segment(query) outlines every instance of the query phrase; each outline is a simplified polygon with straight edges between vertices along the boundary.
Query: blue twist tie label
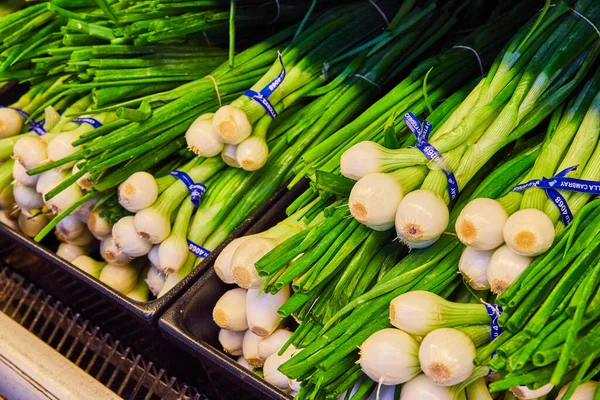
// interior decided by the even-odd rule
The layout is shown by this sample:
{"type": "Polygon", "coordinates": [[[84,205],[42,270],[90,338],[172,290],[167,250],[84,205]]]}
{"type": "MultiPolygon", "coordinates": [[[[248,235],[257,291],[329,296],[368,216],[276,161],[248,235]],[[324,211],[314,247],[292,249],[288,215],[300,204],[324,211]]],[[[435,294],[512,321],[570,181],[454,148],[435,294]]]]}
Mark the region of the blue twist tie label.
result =
{"type": "Polygon", "coordinates": [[[244,96],[246,96],[259,103],[265,110],[268,115],[272,118],[277,117],[277,113],[273,105],[269,102],[268,97],[280,86],[284,79],[286,74],[286,70],[283,62],[281,53],[278,52],[278,59],[281,65],[282,69],[276,78],[271,81],[268,85],[258,92],[254,91],[256,90],[249,89],[244,92],[244,96]]]}
{"type": "Polygon", "coordinates": [[[211,252],[207,249],[199,245],[188,239],[187,242],[189,251],[195,255],[202,258],[206,258],[211,252]]]}
{"type": "Polygon", "coordinates": [[[569,224],[573,219],[573,215],[568,206],[566,199],[560,194],[558,190],[563,190],[597,195],[600,194],[600,182],[575,178],[569,178],[565,175],[577,169],[579,165],[575,165],[561,171],[552,178],[541,177],[543,179],[532,180],[523,184],[519,185],[512,190],[515,192],[522,191],[531,188],[536,187],[544,190],[546,194],[560,211],[562,221],[565,226],[569,224]]]}
{"type": "MultiPolygon", "coordinates": [[[[485,308],[487,313],[491,320],[490,326],[491,326],[490,340],[492,341],[496,339],[503,331],[501,327],[499,326],[498,321],[503,311],[502,307],[498,305],[494,304],[490,304],[484,303],[485,308]]],[[[496,356],[496,352],[494,351],[491,356],[492,358],[496,356]]]]}
{"type": "Polygon", "coordinates": [[[46,130],[44,127],[45,121],[45,119],[43,119],[38,122],[34,121],[29,121],[31,126],[28,130],[28,132],[34,131],[38,136],[41,136],[48,132],[46,130]]]}
{"type": "Polygon", "coordinates": [[[431,123],[426,120],[422,123],[419,120],[411,111],[403,117],[405,123],[417,138],[416,148],[420,150],[427,159],[434,163],[443,171],[446,176],[448,184],[448,193],[451,201],[457,197],[459,193],[459,189],[457,181],[453,173],[443,159],[442,154],[433,146],[428,142],[432,127],[431,123]]]}
{"type": "Polygon", "coordinates": [[[90,117],[80,117],[82,118],[77,118],[72,121],[72,122],[79,123],[86,123],[92,126],[93,128],[97,129],[101,127],[102,127],[102,123],[95,119],[90,117]]]}
{"type": "Polygon", "coordinates": [[[206,186],[201,183],[195,183],[190,176],[186,173],[182,171],[175,170],[171,172],[170,171],[170,175],[175,177],[182,181],[186,186],[191,196],[191,200],[195,207],[199,206],[201,198],[205,194],[206,190],[206,186]]]}

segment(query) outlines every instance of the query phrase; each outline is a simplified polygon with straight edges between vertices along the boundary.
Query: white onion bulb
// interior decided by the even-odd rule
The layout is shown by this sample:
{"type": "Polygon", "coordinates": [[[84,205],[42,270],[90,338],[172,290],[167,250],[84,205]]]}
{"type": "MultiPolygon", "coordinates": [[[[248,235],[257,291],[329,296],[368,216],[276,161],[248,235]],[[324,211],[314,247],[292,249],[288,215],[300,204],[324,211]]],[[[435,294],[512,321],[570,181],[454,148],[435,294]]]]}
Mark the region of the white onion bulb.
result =
{"type": "Polygon", "coordinates": [[[107,264],[102,270],[99,277],[99,280],[117,291],[124,293],[128,293],[133,290],[136,285],[138,278],[138,272],[136,268],[129,264],[117,266],[118,265],[107,264]]]}
{"type": "MultiPolygon", "coordinates": [[[[531,389],[526,386],[519,386],[511,388],[510,392],[519,399],[527,400],[531,400],[540,398],[546,395],[552,391],[555,386],[551,384],[547,384],[535,390],[531,389]]],[[[559,392],[559,397],[557,397],[557,400],[561,397],[559,392]]],[[[574,400],[577,399],[574,397],[570,397],[574,400]]],[[[592,396],[588,399],[592,400],[592,396]]]]}
{"type": "Polygon", "coordinates": [[[89,217],[90,214],[97,203],[99,199],[96,197],[93,198],[88,200],[80,206],[77,209],[73,214],[74,215],[82,222],[86,224],[88,223],[89,217]]]}
{"type": "Polygon", "coordinates": [[[372,173],[361,178],[352,188],[349,198],[349,206],[352,216],[358,221],[378,231],[384,231],[394,226],[396,212],[403,197],[403,191],[401,185],[393,177],[388,174],[380,173],[372,173]]]}
{"type": "Polygon", "coordinates": [[[214,264],[214,269],[218,277],[225,283],[231,284],[235,282],[231,271],[232,267],[231,263],[234,254],[240,245],[252,236],[242,236],[244,237],[237,238],[231,241],[220,253],[217,257],[214,264]]]}
{"type": "Polygon", "coordinates": [[[72,215],[69,215],[61,220],[57,225],[55,230],[55,234],[58,239],[62,242],[70,242],[74,240],[79,236],[83,234],[85,227],[83,223],[76,217],[72,215]]]}
{"type": "Polygon", "coordinates": [[[116,244],[112,235],[110,235],[102,241],[100,247],[100,251],[102,258],[110,264],[117,265],[124,265],[129,263],[133,258],[125,254],[116,244]]]}
{"type": "MultiPolygon", "coordinates": [[[[76,184],[72,184],[59,193],[55,196],[48,200],[46,200],[46,205],[50,208],[56,213],[60,213],[82,198],[83,194],[81,188],[76,184]]],[[[43,193],[44,197],[52,189],[48,187],[46,192],[43,193]]]]}
{"type": "Polygon", "coordinates": [[[472,360],[476,357],[476,351],[475,346],[469,336],[458,330],[449,328],[441,328],[433,331],[426,335],[420,345],[419,352],[419,362],[424,373],[432,380],[436,383],[442,386],[451,386],[462,382],[469,378],[474,368],[472,360]]]}
{"type": "Polygon", "coordinates": [[[469,202],[463,209],[457,219],[455,226],[457,235],[461,242],[466,245],[478,250],[492,250],[498,247],[504,242],[503,231],[504,226],[508,218],[508,214],[504,208],[498,201],[486,198],[478,198],[469,202]]]}
{"type": "Polygon", "coordinates": [[[34,217],[29,210],[21,210],[18,219],[18,224],[20,231],[27,236],[33,238],[50,222],[50,218],[44,213],[37,213],[34,217]]]}
{"type": "Polygon", "coordinates": [[[12,137],[20,133],[22,129],[23,125],[23,119],[19,113],[15,110],[11,108],[0,108],[0,138],[12,137]]]}
{"type": "Polygon", "coordinates": [[[221,140],[217,132],[213,127],[212,120],[214,114],[210,113],[208,114],[204,114],[197,118],[188,129],[185,136],[188,147],[188,149],[195,153],[196,155],[204,157],[213,157],[217,155],[222,151],[224,144],[221,140]]]}
{"type": "Polygon", "coordinates": [[[496,294],[502,294],[518,277],[528,266],[532,262],[532,258],[514,253],[506,244],[496,250],[491,257],[488,265],[487,276],[491,291],[496,294]]]}
{"type": "Polygon", "coordinates": [[[250,330],[259,336],[266,337],[272,334],[278,326],[281,318],[276,311],[290,298],[290,293],[289,286],[287,285],[280,289],[278,293],[274,294],[266,293],[259,293],[259,289],[251,289],[247,291],[246,303],[247,321],[250,330]]]}
{"type": "Polygon", "coordinates": [[[47,153],[47,145],[42,139],[36,136],[24,136],[17,140],[13,148],[13,158],[24,166],[28,170],[36,168],[46,163],[48,158],[47,153]]]}
{"type": "MultiPolygon", "coordinates": [[[[48,142],[47,151],[48,159],[51,161],[55,161],[60,160],[71,155],[77,151],[82,147],[80,146],[75,147],[71,144],[75,141],[79,139],[80,134],[76,131],[69,131],[61,133],[56,136],[48,142]]],[[[65,164],[70,168],[72,163],[65,164]]]]}
{"type": "Polygon", "coordinates": [[[267,358],[263,366],[263,376],[266,381],[279,388],[285,390],[289,389],[288,377],[279,371],[279,367],[284,363],[290,359],[291,359],[296,350],[293,346],[290,346],[281,356],[274,354],[267,358]]]}
{"type": "Polygon", "coordinates": [[[88,214],[87,224],[90,231],[95,238],[99,240],[103,240],[110,236],[112,231],[112,224],[110,224],[107,218],[100,216],[101,210],[93,210],[88,214]]]}
{"type": "Polygon", "coordinates": [[[158,253],[160,269],[167,274],[175,273],[183,266],[189,254],[188,245],[184,237],[180,235],[171,235],[159,245],[158,253]]]}
{"type": "Polygon", "coordinates": [[[40,194],[35,191],[35,189],[29,186],[26,186],[18,182],[14,182],[13,187],[13,194],[15,202],[21,209],[37,209],[41,208],[44,204],[43,198],[40,194]]]}
{"type": "Polygon", "coordinates": [[[254,333],[249,329],[245,333],[243,336],[243,354],[249,364],[256,368],[259,368],[263,366],[265,359],[262,359],[259,355],[259,344],[264,338],[254,333]]]}
{"type": "Polygon", "coordinates": [[[77,257],[70,262],[74,265],[83,271],[96,278],[99,278],[103,269],[107,264],[104,262],[97,261],[90,257],[86,255],[82,255],[77,257]]]}
{"type": "Polygon", "coordinates": [[[451,388],[438,385],[425,375],[422,374],[403,384],[400,395],[400,400],[454,400],[455,393],[451,388]]]}
{"type": "Polygon", "coordinates": [[[151,293],[155,296],[158,296],[163,287],[165,283],[166,277],[164,273],[157,268],[153,266],[148,271],[147,276],[145,280],[151,293]]]}
{"type": "Polygon", "coordinates": [[[119,203],[122,207],[131,212],[137,212],[152,205],[158,197],[158,187],[155,178],[150,174],[146,172],[136,172],[129,177],[129,178],[119,185],[118,193],[119,203]]]}
{"type": "MultiPolygon", "coordinates": [[[[76,183],[81,189],[85,190],[89,190],[93,188],[94,184],[94,182],[90,180],[91,175],[88,171],[81,176],[81,177],[77,179],[76,183]]],[[[74,166],[73,164],[72,173],[74,175],[81,171],[80,170],[80,169],[77,163],[74,166]]],[[[100,173],[99,176],[103,175],[104,174],[100,173]]]]}
{"type": "Polygon", "coordinates": [[[253,369],[253,368],[243,356],[241,356],[237,359],[237,363],[241,366],[249,371],[252,371],[253,369]]]}
{"type": "Polygon", "coordinates": [[[158,244],[165,240],[169,235],[171,231],[171,225],[169,219],[161,211],[154,207],[150,207],[140,210],[135,214],[134,221],[135,228],[139,235],[150,243],[153,244],[158,244]]]}
{"type": "Polygon", "coordinates": [[[421,248],[428,247],[436,241],[448,226],[449,218],[449,212],[447,207],[443,200],[434,193],[428,190],[417,190],[407,194],[403,199],[398,207],[395,218],[396,231],[400,239],[411,248],[421,248]]]}
{"type": "Polygon", "coordinates": [[[229,144],[225,145],[221,153],[221,156],[226,165],[230,166],[234,168],[239,168],[241,167],[236,157],[237,157],[237,145],[233,145],[229,144]]]}
{"type": "Polygon", "coordinates": [[[160,245],[154,245],[151,250],[148,254],[147,256],[149,260],[152,265],[153,266],[160,270],[160,264],[158,254],[159,249],[160,245]]]}
{"type": "Polygon", "coordinates": [[[456,327],[466,325],[489,324],[489,317],[482,304],[471,304],[451,302],[431,292],[419,290],[413,290],[395,297],[390,303],[390,321],[392,325],[412,335],[423,336],[436,329],[448,327],[456,327]]]}
{"type": "Polygon", "coordinates": [[[61,243],[58,247],[57,251],[57,255],[65,260],[70,262],[76,258],[80,256],[87,255],[88,253],[89,246],[79,246],[68,243],[61,243]]]}
{"type": "Polygon", "coordinates": [[[269,149],[265,140],[256,136],[251,136],[237,145],[236,154],[236,159],[243,170],[250,171],[255,171],[263,167],[267,162],[269,154],[269,149]]]}
{"type": "Polygon", "coordinates": [[[224,352],[233,356],[238,356],[242,354],[242,344],[244,337],[244,331],[231,331],[222,329],[219,331],[218,338],[219,342],[223,348],[224,352]]]}
{"type": "Polygon", "coordinates": [[[239,331],[244,331],[248,328],[248,324],[246,310],[246,297],[247,291],[244,289],[236,288],[225,292],[217,302],[213,311],[213,319],[218,326],[224,329],[239,331]]]}
{"type": "Polygon", "coordinates": [[[384,147],[375,142],[369,141],[363,141],[352,146],[343,153],[340,160],[340,171],[342,175],[350,179],[358,180],[367,175],[370,174],[383,172],[381,160],[382,154],[384,147]]]}
{"type": "Polygon", "coordinates": [[[254,237],[248,239],[239,245],[232,258],[231,265],[231,272],[235,283],[241,287],[248,289],[257,288],[261,286],[266,278],[259,276],[254,264],[260,260],[263,256],[276,247],[278,243],[276,240],[260,237],[254,237]]]}
{"type": "Polygon", "coordinates": [[[469,285],[475,290],[488,290],[490,287],[487,277],[487,272],[490,259],[494,251],[480,250],[470,247],[466,247],[461,256],[458,266],[461,273],[469,285]]]}
{"type": "Polygon", "coordinates": [[[24,185],[29,186],[35,186],[40,175],[31,176],[27,174],[27,171],[20,162],[16,161],[13,164],[13,178],[18,182],[24,185]]]}
{"type": "Polygon", "coordinates": [[[360,356],[359,363],[364,373],[373,380],[381,384],[388,385],[395,385],[406,382],[418,375],[420,371],[419,361],[418,357],[419,347],[418,343],[408,334],[398,329],[389,328],[378,331],[371,335],[360,347],[360,356]]]}
{"type": "Polygon", "coordinates": [[[116,223],[114,225],[112,231],[112,236],[117,247],[123,251],[127,255],[133,258],[142,256],[148,254],[152,247],[151,243],[138,234],[135,228],[133,216],[128,216],[121,219],[116,223]]]}
{"type": "MultiPolygon", "coordinates": [[[[577,386],[570,400],[593,400],[596,389],[599,383],[595,381],[589,381],[577,386]]],[[[556,400],[560,400],[562,399],[570,384],[567,384],[561,389],[557,396],[556,400]]]]}
{"type": "Polygon", "coordinates": [[[503,229],[503,236],[506,243],[515,253],[527,256],[535,256],[543,253],[549,249],[553,243],[555,235],[554,225],[548,216],[538,209],[523,209],[510,216],[506,222],[503,229]]]}
{"type": "Polygon", "coordinates": [[[278,329],[268,337],[264,338],[259,344],[258,349],[260,358],[264,360],[274,353],[278,353],[284,345],[289,339],[293,333],[286,329],[278,329]]]}
{"type": "Polygon", "coordinates": [[[83,232],[82,230],[81,234],[70,240],[67,242],[69,243],[80,246],[89,245],[93,243],[94,242],[94,238],[87,227],[84,224],[83,232]]]}
{"type": "Polygon", "coordinates": [[[230,144],[238,144],[251,135],[252,127],[244,111],[234,106],[227,105],[220,108],[213,117],[212,122],[214,128],[222,142],[230,144]]]}
{"type": "Polygon", "coordinates": [[[42,172],[39,176],[36,186],[36,191],[41,194],[45,193],[62,181],[68,177],[67,173],[59,168],[55,168],[48,171],[42,172]]]}

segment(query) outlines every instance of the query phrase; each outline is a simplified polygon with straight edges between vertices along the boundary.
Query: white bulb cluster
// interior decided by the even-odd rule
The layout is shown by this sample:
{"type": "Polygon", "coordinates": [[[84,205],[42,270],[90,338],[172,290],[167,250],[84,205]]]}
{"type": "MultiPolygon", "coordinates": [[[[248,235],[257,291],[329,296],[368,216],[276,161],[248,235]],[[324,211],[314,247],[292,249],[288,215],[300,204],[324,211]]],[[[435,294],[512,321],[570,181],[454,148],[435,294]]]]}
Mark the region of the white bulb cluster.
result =
{"type": "Polygon", "coordinates": [[[467,246],[460,259],[459,269],[471,287],[477,290],[484,290],[489,289],[496,294],[501,294],[513,283],[532,261],[534,257],[545,252],[552,246],[555,235],[554,227],[549,217],[544,213],[536,209],[522,209],[509,216],[505,209],[498,201],[485,198],[478,198],[468,203],[463,209],[457,219],[455,227],[458,238],[467,246]]]}
{"type": "Polygon", "coordinates": [[[185,133],[186,141],[189,149],[199,156],[204,157],[213,157],[220,154],[226,164],[235,168],[241,168],[248,171],[255,171],[261,168],[266,164],[269,154],[269,149],[264,138],[257,136],[251,136],[252,127],[243,110],[230,105],[222,106],[215,114],[210,113],[202,115],[195,120],[185,133]]]}

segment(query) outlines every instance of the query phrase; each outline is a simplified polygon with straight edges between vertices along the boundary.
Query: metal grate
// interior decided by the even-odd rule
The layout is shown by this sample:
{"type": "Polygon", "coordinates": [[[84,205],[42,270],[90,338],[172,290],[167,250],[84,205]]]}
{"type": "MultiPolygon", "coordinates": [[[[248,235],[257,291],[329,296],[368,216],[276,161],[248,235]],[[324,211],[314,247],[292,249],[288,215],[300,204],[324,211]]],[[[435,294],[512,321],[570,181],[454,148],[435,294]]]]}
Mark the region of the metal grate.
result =
{"type": "Polygon", "coordinates": [[[120,341],[91,323],[80,314],[74,312],[68,307],[5,266],[0,263],[0,310],[17,322],[122,398],[131,399],[162,399],[207,400],[206,396],[195,389],[179,382],[176,377],[169,377],[165,370],[158,367],[151,361],[146,362],[142,356],[120,341]]]}

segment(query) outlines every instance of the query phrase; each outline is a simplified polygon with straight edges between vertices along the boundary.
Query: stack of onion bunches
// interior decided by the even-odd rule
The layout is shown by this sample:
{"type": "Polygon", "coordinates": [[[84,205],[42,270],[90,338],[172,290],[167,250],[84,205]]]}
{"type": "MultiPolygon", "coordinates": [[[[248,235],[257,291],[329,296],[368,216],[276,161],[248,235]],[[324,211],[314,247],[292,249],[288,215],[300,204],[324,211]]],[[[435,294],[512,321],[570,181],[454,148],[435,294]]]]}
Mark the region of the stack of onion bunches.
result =
{"type": "MultiPolygon", "coordinates": [[[[542,149],[537,145],[513,156],[498,167],[481,183],[481,176],[476,173],[500,148],[529,132],[561,104],[580,104],[581,96],[567,103],[570,93],[588,97],[583,114],[592,102],[594,79],[586,84],[584,80],[597,57],[590,46],[596,38],[585,21],[553,7],[546,9],[521,30],[496,60],[487,78],[446,100],[428,119],[434,126],[432,145],[436,137],[456,140],[458,162],[463,154],[470,155],[474,148],[487,148],[486,154],[475,153],[471,171],[465,173],[465,164],[457,163],[455,169],[461,191],[468,193],[450,215],[444,200],[446,193],[446,178],[436,165],[425,166],[427,160],[415,149],[387,149],[384,154],[395,163],[413,163],[402,166],[406,179],[413,179],[420,169],[426,169],[417,185],[432,202],[417,199],[413,204],[431,218],[432,224],[421,224],[438,230],[415,241],[401,240],[416,249],[427,242],[428,249],[411,253],[394,267],[382,264],[386,257],[377,253],[387,241],[403,196],[390,196],[391,181],[386,177],[380,190],[364,190],[373,196],[372,209],[375,213],[384,210],[387,216],[370,224],[355,217],[357,222],[347,221],[343,198],[354,190],[347,180],[335,176],[336,161],[341,160],[341,172],[345,175],[343,152],[363,138],[386,144],[390,128],[401,124],[396,119],[405,109],[378,114],[374,111],[382,100],[356,120],[305,154],[299,171],[313,178],[314,185],[290,207],[290,212],[311,205],[308,229],[287,239],[270,251],[271,244],[258,252],[268,252],[251,267],[233,264],[216,267],[224,281],[241,285],[259,285],[264,292],[273,295],[291,283],[294,293],[278,312],[283,317],[292,315],[301,322],[288,343],[297,349],[292,358],[281,366],[280,371],[302,384],[298,397],[335,396],[352,387],[364,371],[354,364],[358,357],[355,348],[377,331],[389,326],[387,307],[392,299],[403,293],[422,289],[444,297],[454,296],[460,281],[456,276],[458,262],[462,252],[458,238],[443,233],[452,229],[468,198],[501,198],[526,178],[542,149]],[[575,37],[585,37],[578,54],[557,52],[554,47],[559,41],[581,40],[575,37]],[[365,287],[355,295],[351,291],[363,282],[358,264],[370,266],[363,270],[365,287]],[[440,205],[442,219],[422,204],[440,205]],[[379,129],[362,129],[378,118],[379,129]],[[568,37],[562,35],[563,30],[573,29],[578,33],[568,37]],[[477,188],[473,196],[467,184],[470,179],[477,188]],[[431,185],[427,177],[437,180],[436,191],[431,185]],[[563,69],[563,74],[550,72],[552,68],[563,69]],[[554,76],[557,81],[547,81],[546,76],[554,76]],[[540,102],[537,107],[529,106],[534,101],[540,102]],[[514,57],[524,57],[519,64],[514,57]]],[[[384,155],[375,144],[370,144],[365,151],[358,151],[356,161],[345,165],[361,177],[376,173],[388,175],[399,166],[372,161],[374,155],[384,155]]],[[[480,305],[480,318],[476,324],[490,323],[484,307],[480,305]]],[[[366,380],[361,385],[363,395],[374,386],[366,380]]],[[[477,392],[483,382],[476,378],[470,392],[477,392]]],[[[405,144],[411,144],[408,133],[403,130],[405,144]]],[[[257,259],[260,254],[253,254],[244,261],[257,259]]],[[[449,156],[442,151],[444,158],[454,159],[449,149],[449,156]]],[[[418,213],[407,211],[406,215],[419,217],[418,213]]],[[[230,251],[234,258],[237,251],[233,245],[230,251]]],[[[397,93],[408,88],[401,84],[397,93]]],[[[404,231],[396,227],[397,235],[404,231]]],[[[396,261],[403,255],[398,251],[396,261]]]]}
{"type": "MultiPolygon", "coordinates": [[[[89,106],[66,110],[60,120],[64,126],[75,127],[70,121],[77,116],[88,113],[104,125],[96,130],[87,125],[60,133],[53,141],[61,145],[47,147],[36,137],[21,138],[15,146],[19,153],[14,157],[33,159],[20,174],[28,177],[49,176],[53,181],[43,189],[44,205],[58,216],[35,236],[39,241],[55,227],[62,229],[73,213],[92,208],[88,225],[95,237],[101,240],[101,254],[111,265],[128,262],[135,258],[149,256],[155,268],[168,275],[167,284],[154,293],[158,295],[167,291],[197,265],[198,258],[187,251],[187,238],[212,251],[249,215],[289,178],[291,168],[305,149],[326,137],[325,133],[313,128],[308,132],[292,132],[293,124],[303,114],[285,110],[307,94],[316,99],[307,106],[305,112],[314,112],[331,100],[353,92],[352,102],[341,117],[332,113],[322,117],[319,123],[335,131],[379,91],[377,82],[384,84],[402,71],[408,64],[450,29],[457,20],[447,17],[446,10],[433,20],[435,7],[431,4],[422,9],[410,3],[400,9],[387,30],[380,34],[374,26],[384,27],[385,23],[377,9],[368,4],[332,10],[305,27],[298,38],[308,37],[282,52],[289,83],[295,76],[302,77],[302,89],[291,93],[274,104],[283,122],[269,132],[270,162],[265,168],[269,185],[256,185],[259,177],[239,169],[227,168],[220,156],[207,158],[203,155],[197,158],[184,149],[185,144],[198,152],[191,140],[213,130],[203,114],[251,85],[257,75],[263,74],[276,57],[278,47],[285,43],[295,31],[288,29],[236,56],[236,68],[232,70],[225,63],[210,74],[215,81],[205,78],[159,94],[153,94],[105,108],[90,103],[98,94],[82,96],[77,105],[87,101],[89,106]],[[184,171],[195,181],[203,182],[211,188],[196,211],[184,185],[167,174],[173,169],[184,171]],[[346,22],[359,14],[372,18],[374,23],[360,33],[346,22]],[[330,59],[328,75],[335,77],[336,72],[343,72],[332,84],[323,86],[322,63],[330,59]],[[413,58],[399,61],[397,56],[406,49],[414,52],[413,58]],[[343,57],[343,51],[357,45],[357,56],[343,57]],[[400,40],[400,33],[416,38],[427,32],[418,42],[400,40]],[[353,31],[354,41],[348,43],[343,34],[353,31]],[[27,153],[29,141],[35,144],[36,153],[27,153]],[[140,103],[139,110],[125,108],[140,103]],[[329,37],[325,42],[319,44],[319,37],[329,37]],[[159,105],[154,111],[143,107],[159,105]],[[158,146],[152,155],[144,153],[158,146]],[[55,146],[59,152],[49,154],[55,146]],[[433,22],[430,28],[424,21],[433,22]]],[[[272,119],[266,115],[257,126],[266,134],[272,119]]],[[[280,71],[282,65],[276,61],[270,71],[280,71]]],[[[260,82],[271,78],[272,72],[268,72],[260,82]]],[[[347,102],[339,101],[339,107],[349,106],[347,102]]]]}

